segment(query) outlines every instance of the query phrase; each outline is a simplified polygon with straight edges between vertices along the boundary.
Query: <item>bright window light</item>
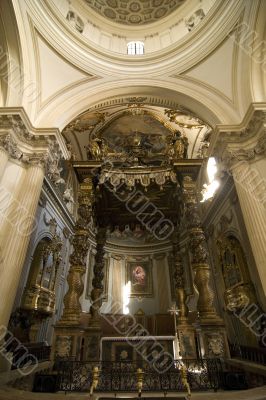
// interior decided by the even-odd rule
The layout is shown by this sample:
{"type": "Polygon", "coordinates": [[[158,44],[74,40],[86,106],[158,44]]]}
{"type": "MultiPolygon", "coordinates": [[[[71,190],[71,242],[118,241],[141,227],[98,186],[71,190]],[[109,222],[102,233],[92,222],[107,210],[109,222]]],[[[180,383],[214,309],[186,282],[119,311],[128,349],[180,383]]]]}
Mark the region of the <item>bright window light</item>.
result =
{"type": "Polygon", "coordinates": [[[144,43],[139,41],[132,41],[127,44],[127,54],[130,55],[143,55],[144,53],[144,43]]]}
{"type": "Polygon", "coordinates": [[[216,174],[218,170],[216,161],[214,157],[210,157],[208,161],[207,168],[207,172],[209,183],[203,185],[203,189],[201,192],[203,197],[201,201],[202,202],[204,202],[209,199],[214,197],[215,194],[220,185],[219,181],[215,179],[216,174]]]}
{"type": "Polygon", "coordinates": [[[129,310],[128,306],[130,301],[131,285],[131,281],[128,281],[128,283],[124,285],[123,290],[123,314],[125,315],[129,314],[129,310]]]}
{"type": "Polygon", "coordinates": [[[213,182],[218,169],[217,170],[217,166],[216,161],[214,157],[210,157],[208,161],[207,168],[207,172],[209,180],[209,183],[213,182]]]}

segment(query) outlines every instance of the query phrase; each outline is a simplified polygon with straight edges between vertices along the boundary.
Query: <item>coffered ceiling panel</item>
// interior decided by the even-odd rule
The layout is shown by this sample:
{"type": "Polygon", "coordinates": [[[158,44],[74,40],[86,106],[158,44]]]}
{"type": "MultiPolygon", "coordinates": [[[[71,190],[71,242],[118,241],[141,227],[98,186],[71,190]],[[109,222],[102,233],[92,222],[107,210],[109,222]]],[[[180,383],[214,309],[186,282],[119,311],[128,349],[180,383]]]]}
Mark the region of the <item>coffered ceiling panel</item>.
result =
{"type": "Polygon", "coordinates": [[[136,0],[132,1],[124,0],[83,0],[88,6],[101,15],[114,22],[133,26],[151,23],[159,20],[169,15],[184,3],[187,0],[136,0]]]}

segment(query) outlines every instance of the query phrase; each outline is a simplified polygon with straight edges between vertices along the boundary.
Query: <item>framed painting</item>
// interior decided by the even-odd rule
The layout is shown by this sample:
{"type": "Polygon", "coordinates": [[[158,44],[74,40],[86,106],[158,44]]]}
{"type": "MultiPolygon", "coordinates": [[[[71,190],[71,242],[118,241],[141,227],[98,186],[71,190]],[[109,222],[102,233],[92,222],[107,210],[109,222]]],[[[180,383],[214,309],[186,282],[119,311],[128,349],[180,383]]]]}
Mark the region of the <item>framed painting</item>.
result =
{"type": "Polygon", "coordinates": [[[126,264],[126,283],[131,282],[131,290],[130,297],[153,297],[153,283],[152,268],[152,264],[151,260],[149,261],[128,261],[126,264]]]}
{"type": "MultiPolygon", "coordinates": [[[[93,270],[95,261],[95,255],[91,253],[90,254],[89,259],[88,270],[86,288],[86,292],[85,296],[87,300],[88,299],[91,300],[92,282],[94,274],[93,270]]],[[[108,300],[108,292],[109,272],[109,258],[105,258],[104,261],[104,266],[103,293],[103,302],[107,302],[108,300]]]]}

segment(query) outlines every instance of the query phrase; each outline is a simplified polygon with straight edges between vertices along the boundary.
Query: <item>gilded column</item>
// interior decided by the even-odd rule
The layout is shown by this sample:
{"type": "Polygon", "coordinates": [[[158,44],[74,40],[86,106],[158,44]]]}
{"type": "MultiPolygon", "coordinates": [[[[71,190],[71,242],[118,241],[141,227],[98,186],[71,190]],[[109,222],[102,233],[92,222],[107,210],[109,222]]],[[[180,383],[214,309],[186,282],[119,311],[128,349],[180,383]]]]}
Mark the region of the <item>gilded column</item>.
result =
{"type": "Polygon", "coordinates": [[[195,184],[190,177],[186,176],[183,183],[185,206],[185,215],[189,238],[189,242],[192,259],[192,267],[195,274],[194,281],[199,293],[198,305],[198,310],[202,319],[209,319],[218,318],[213,302],[214,298],[214,294],[209,284],[210,278],[210,267],[208,261],[208,255],[206,245],[206,239],[201,224],[195,190],[195,184]]]}
{"type": "Polygon", "coordinates": [[[201,351],[202,356],[214,358],[227,356],[229,352],[225,329],[222,319],[218,316],[213,303],[214,295],[212,288],[210,286],[210,268],[208,260],[208,253],[205,235],[201,225],[201,221],[199,213],[196,195],[195,184],[190,177],[186,176],[183,181],[183,190],[185,205],[185,216],[190,249],[192,258],[191,262],[194,273],[194,282],[199,294],[197,306],[201,327],[201,339],[204,347],[201,351]]]}
{"type": "Polygon", "coordinates": [[[173,245],[174,267],[174,277],[176,298],[178,310],[178,315],[177,332],[179,340],[180,346],[180,353],[183,358],[187,359],[191,358],[195,359],[196,357],[195,335],[194,328],[188,321],[188,308],[186,304],[186,300],[184,272],[184,267],[180,249],[180,237],[178,233],[177,233],[174,239],[173,245]]]}
{"type": "Polygon", "coordinates": [[[89,247],[89,240],[88,242],[89,234],[88,227],[91,220],[93,196],[93,187],[92,178],[90,177],[80,184],[79,196],[78,197],[79,204],[78,211],[79,217],[75,227],[75,232],[73,240],[73,251],[70,257],[70,267],[67,279],[68,285],[69,287],[64,299],[64,309],[63,314],[58,324],[58,325],[77,326],[80,324],[81,309],[80,298],[83,292],[84,287],[83,280],[83,276],[86,270],[86,259],[89,247]]]}
{"type": "Polygon", "coordinates": [[[100,322],[100,317],[99,313],[102,303],[103,284],[104,274],[103,272],[104,268],[104,248],[106,241],[106,227],[99,227],[96,236],[96,250],[94,270],[94,277],[92,282],[93,288],[91,294],[92,303],[91,310],[91,317],[92,315],[90,326],[99,326],[100,322]]]}
{"type": "Polygon", "coordinates": [[[180,241],[179,235],[176,235],[173,245],[173,252],[174,274],[174,278],[176,297],[179,313],[178,319],[181,324],[187,322],[188,312],[188,308],[186,304],[186,296],[184,288],[184,271],[182,259],[180,250],[179,239],[180,241]]]}

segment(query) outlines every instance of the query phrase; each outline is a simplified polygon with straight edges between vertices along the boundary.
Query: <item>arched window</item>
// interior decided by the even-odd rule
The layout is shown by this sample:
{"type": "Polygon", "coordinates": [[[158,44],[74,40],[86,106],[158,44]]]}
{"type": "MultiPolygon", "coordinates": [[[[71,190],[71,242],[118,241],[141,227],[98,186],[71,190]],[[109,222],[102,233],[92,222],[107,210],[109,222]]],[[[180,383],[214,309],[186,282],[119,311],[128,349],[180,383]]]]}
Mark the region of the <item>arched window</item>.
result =
{"type": "Polygon", "coordinates": [[[202,202],[204,202],[209,199],[213,198],[216,192],[220,185],[219,181],[216,178],[217,170],[217,165],[216,160],[214,157],[210,157],[207,164],[207,171],[208,179],[209,183],[202,186],[204,186],[202,191],[201,192],[203,197],[201,201],[202,202]]]}
{"type": "Polygon", "coordinates": [[[143,55],[144,53],[144,43],[139,41],[132,41],[127,44],[127,54],[130,55],[143,55]]]}

